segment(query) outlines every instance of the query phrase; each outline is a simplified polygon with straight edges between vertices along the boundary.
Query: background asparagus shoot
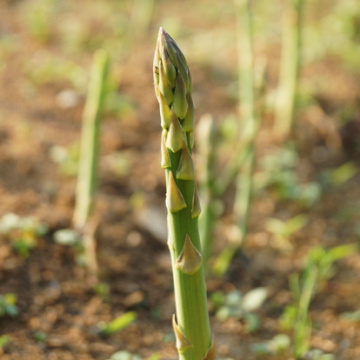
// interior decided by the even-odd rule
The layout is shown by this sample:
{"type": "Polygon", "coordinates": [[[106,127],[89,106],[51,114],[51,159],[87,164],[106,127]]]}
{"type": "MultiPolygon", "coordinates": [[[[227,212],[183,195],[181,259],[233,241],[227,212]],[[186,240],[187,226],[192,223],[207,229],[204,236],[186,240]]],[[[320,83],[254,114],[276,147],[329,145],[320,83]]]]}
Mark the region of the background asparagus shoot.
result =
{"type": "Polygon", "coordinates": [[[84,240],[85,254],[88,270],[95,275],[97,268],[95,245],[93,237],[96,229],[96,224],[87,224],[91,211],[94,200],[94,196],[96,189],[98,166],[99,138],[99,131],[109,62],[108,55],[104,50],[98,50],[94,55],[87,97],[83,115],[83,119],[81,135],[80,157],[77,184],[75,209],[73,219],[73,224],[76,229],[84,234],[84,240]]]}
{"type": "Polygon", "coordinates": [[[289,135],[292,129],[293,123],[294,111],[296,103],[296,94],[298,85],[301,51],[301,34],[303,11],[303,0],[289,0],[283,3],[285,7],[283,17],[283,31],[282,52],[280,70],[280,77],[277,98],[275,121],[275,135],[280,140],[285,140],[289,135]]]}
{"type": "Polygon", "coordinates": [[[239,127],[240,131],[239,142],[242,146],[239,150],[238,156],[241,162],[236,162],[239,166],[235,181],[236,181],[236,193],[234,205],[234,219],[239,230],[239,237],[219,255],[214,265],[214,274],[221,275],[227,270],[229,263],[238,249],[244,245],[251,206],[253,187],[253,172],[255,161],[255,139],[259,122],[256,111],[255,97],[254,70],[253,41],[251,0],[234,0],[237,23],[238,40],[239,88],[239,108],[240,118],[239,127]]]}
{"type": "Polygon", "coordinates": [[[205,270],[205,274],[208,269],[208,260],[211,255],[213,249],[214,231],[217,215],[216,207],[215,203],[219,196],[216,192],[216,188],[215,184],[216,180],[216,175],[215,171],[216,167],[216,151],[218,147],[216,136],[218,131],[213,118],[210,114],[204,114],[199,120],[197,127],[197,134],[196,138],[197,142],[198,156],[200,156],[199,166],[201,175],[200,184],[200,194],[203,199],[202,212],[199,219],[199,226],[203,259],[205,270]]]}
{"type": "MultiPolygon", "coordinates": [[[[205,114],[199,119],[197,127],[197,155],[199,159],[200,177],[200,194],[202,197],[202,212],[199,219],[200,235],[205,269],[209,270],[211,264],[209,261],[213,252],[213,242],[217,220],[220,215],[222,204],[222,197],[229,187],[239,176],[239,168],[244,175],[244,179],[243,189],[247,190],[244,185],[252,186],[252,172],[245,168],[246,164],[249,164],[249,158],[254,160],[254,154],[248,154],[255,149],[252,142],[247,145],[241,142],[238,137],[230,139],[221,132],[220,128],[215,125],[215,121],[210,114],[205,114]],[[230,140],[233,152],[220,173],[217,172],[218,166],[218,154],[221,150],[221,146],[225,144],[228,146],[230,140]]],[[[255,130],[259,127],[265,108],[264,98],[265,96],[265,81],[267,73],[266,61],[262,59],[255,66],[254,76],[255,80],[254,88],[256,95],[255,107],[256,109],[256,117],[255,130]]],[[[225,248],[217,258],[212,269],[215,275],[222,275],[227,269],[235,251],[244,245],[243,241],[244,237],[240,236],[234,244],[225,248]]],[[[237,219],[242,220],[238,222],[239,228],[246,230],[247,221],[248,221],[246,214],[249,209],[247,196],[252,192],[246,191],[243,192],[238,189],[239,198],[241,198],[240,194],[244,194],[243,209],[239,205],[240,210],[237,219]]],[[[245,237],[245,231],[242,232],[245,237]]]]}
{"type": "Polygon", "coordinates": [[[198,217],[200,213],[199,201],[195,185],[195,176],[192,158],[192,152],[194,137],[194,109],[192,101],[192,85],[191,78],[187,63],[183,54],[173,39],[160,27],[154,59],[154,76],[155,92],[159,103],[161,119],[162,133],[161,145],[162,155],[161,164],[165,171],[167,191],[166,202],[168,213],[169,247],[172,263],[176,309],[176,315],[173,319],[173,325],[176,338],[176,346],[178,350],[180,360],[208,360],[215,359],[215,343],[211,336],[207,306],[206,290],[198,226],[198,217]]]}
{"type": "Polygon", "coordinates": [[[245,155],[243,164],[237,176],[236,185],[236,195],[234,207],[235,220],[240,230],[241,237],[239,245],[243,246],[247,230],[247,227],[251,204],[253,188],[253,173],[255,158],[255,139],[259,122],[256,115],[255,100],[254,67],[253,42],[252,17],[251,0],[236,0],[235,3],[237,18],[237,24],[239,48],[239,53],[238,57],[239,65],[239,85],[240,123],[240,128],[244,130],[240,140],[244,145],[242,150],[245,155]]]}

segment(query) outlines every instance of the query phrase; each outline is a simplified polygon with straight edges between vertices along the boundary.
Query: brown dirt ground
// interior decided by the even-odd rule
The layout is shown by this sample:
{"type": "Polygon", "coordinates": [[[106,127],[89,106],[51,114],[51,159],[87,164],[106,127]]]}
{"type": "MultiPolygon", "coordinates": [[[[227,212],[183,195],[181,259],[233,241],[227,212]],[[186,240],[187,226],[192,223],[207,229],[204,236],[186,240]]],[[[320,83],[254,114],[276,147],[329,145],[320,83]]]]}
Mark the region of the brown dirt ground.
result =
{"type": "MultiPolygon", "coordinates": [[[[55,244],[52,235],[58,229],[70,227],[75,195],[75,179],[61,174],[58,167],[49,157],[49,151],[53,145],[69,146],[78,141],[84,100],[83,95],[75,107],[63,109],[56,100],[60,91],[73,87],[67,80],[34,84],[25,73],[26,64],[37,54],[41,58],[51,54],[62,58],[66,57],[55,35],[47,44],[36,40],[28,32],[21,14],[25,1],[7,1],[0,2],[0,37],[15,34],[16,40],[10,52],[2,56],[0,83],[0,216],[10,212],[35,218],[49,225],[49,233],[40,239],[28,258],[21,258],[12,247],[8,239],[0,236],[0,294],[15,293],[18,298],[19,316],[0,318],[0,335],[8,334],[12,341],[0,350],[0,358],[4,360],[91,360],[105,360],[116,351],[125,350],[147,357],[157,352],[163,360],[176,358],[171,332],[171,316],[174,311],[170,262],[166,246],[147,230],[139,225],[134,207],[134,194],[145,197],[145,203],[162,207],[165,190],[162,170],[159,165],[159,129],[156,99],[153,95],[151,65],[158,19],[164,10],[158,12],[148,34],[132,43],[132,52],[118,58],[113,74],[121,79],[118,92],[134,100],[134,108],[120,119],[110,114],[104,119],[101,142],[101,168],[96,212],[101,220],[97,233],[98,255],[102,281],[109,285],[109,298],[106,302],[92,288],[82,267],[76,263],[75,249],[55,244]],[[138,320],[125,330],[108,337],[98,336],[97,325],[131,310],[138,312],[138,320]],[[121,151],[133,161],[126,175],[114,175],[105,159],[115,151],[121,151]],[[39,330],[47,335],[46,342],[37,342],[33,337],[39,330]]],[[[310,220],[306,227],[294,235],[292,240],[293,252],[282,254],[271,246],[271,236],[263,229],[266,217],[293,217],[299,210],[290,204],[275,203],[275,198],[270,192],[255,197],[246,252],[250,262],[245,265],[237,258],[225,279],[208,278],[208,291],[240,289],[245,292],[257,286],[265,286],[271,295],[259,312],[261,328],[253,334],[246,333],[243,323],[233,318],[221,323],[212,316],[213,330],[217,340],[219,358],[289,360],[292,355],[260,357],[252,353],[248,345],[268,340],[281,331],[278,321],[283,309],[291,300],[287,282],[288,273],[301,268],[301,260],[313,245],[333,246],[356,241],[352,230],[359,218],[358,214],[343,222],[335,216],[340,208],[347,209],[360,199],[358,174],[340,187],[328,190],[308,212],[310,220]]],[[[299,177],[305,181],[316,179],[321,169],[337,166],[357,155],[350,149],[346,154],[339,145],[334,112],[346,103],[358,101],[359,87],[358,77],[345,74],[336,62],[329,71],[328,64],[317,64],[306,69],[305,74],[309,77],[320,72],[331,77],[332,84],[340,84],[337,92],[332,86],[319,95],[325,108],[315,107],[302,111],[296,139],[300,152],[299,177]],[[326,148],[329,155],[325,162],[318,164],[311,155],[318,146],[326,148]]],[[[360,322],[344,322],[339,316],[342,312],[358,310],[360,301],[360,256],[355,255],[336,264],[336,274],[314,298],[310,311],[314,327],[310,346],[335,354],[338,360],[360,359],[360,322]]],[[[219,117],[236,112],[236,102],[222,89],[232,74],[222,75],[213,58],[206,66],[195,61],[192,70],[199,115],[208,110],[219,117]]],[[[188,25],[197,24],[199,30],[211,27],[211,21],[202,23],[193,16],[185,21],[185,15],[191,8],[191,1],[177,5],[179,19],[188,25]]],[[[273,145],[269,134],[272,119],[269,115],[259,136],[259,154],[265,154],[273,145]]],[[[68,56],[80,66],[90,67],[91,51],[68,56]]],[[[81,13],[81,5],[91,9],[92,1],[80,1],[73,10],[85,19],[89,12],[81,13]]],[[[222,247],[224,226],[220,224],[218,230],[220,242],[218,247],[222,247]]],[[[228,62],[236,69],[236,59],[230,55],[228,62]]],[[[226,204],[233,196],[233,189],[229,189],[226,204]]],[[[227,21],[222,21],[219,28],[227,30],[227,21]]]]}

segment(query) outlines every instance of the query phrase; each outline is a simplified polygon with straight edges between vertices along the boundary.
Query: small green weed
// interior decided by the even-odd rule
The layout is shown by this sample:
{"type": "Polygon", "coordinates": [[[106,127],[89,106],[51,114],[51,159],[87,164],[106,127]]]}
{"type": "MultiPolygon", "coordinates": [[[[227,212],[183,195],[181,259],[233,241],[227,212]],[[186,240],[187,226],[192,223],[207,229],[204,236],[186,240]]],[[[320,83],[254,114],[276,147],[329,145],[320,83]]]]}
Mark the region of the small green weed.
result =
{"type": "Polygon", "coordinates": [[[51,160],[58,164],[60,172],[65,175],[70,177],[74,177],[77,173],[78,169],[79,155],[79,144],[73,144],[66,148],[62,146],[56,145],[51,148],[49,154],[51,160]]]}
{"type": "Polygon", "coordinates": [[[121,351],[114,353],[108,360],[141,360],[141,358],[139,355],[135,355],[130,353],[126,351],[121,351]]]}
{"type": "Polygon", "coordinates": [[[299,161],[298,155],[293,148],[289,147],[287,148],[277,149],[277,150],[263,158],[260,163],[260,170],[255,179],[255,186],[259,189],[263,189],[265,188],[271,190],[280,201],[294,201],[300,206],[306,209],[312,205],[321,197],[322,189],[319,183],[312,181],[305,183],[300,183],[296,170],[296,166],[299,161]]]}
{"type": "Polygon", "coordinates": [[[56,14],[57,10],[58,0],[34,0],[26,3],[26,7],[24,10],[25,18],[25,22],[27,26],[29,33],[37,40],[44,43],[49,42],[52,36],[53,29],[52,29],[56,14]]]}
{"type": "Polygon", "coordinates": [[[7,316],[5,315],[13,317],[17,315],[18,313],[18,309],[16,305],[17,299],[16,295],[12,293],[8,293],[4,295],[0,295],[0,317],[7,316]]]}
{"type": "Polygon", "coordinates": [[[53,234],[54,241],[60,245],[74,247],[76,254],[76,261],[80,266],[85,266],[86,262],[84,251],[84,242],[82,234],[76,230],[70,229],[60,229],[53,234]]]}
{"type": "Polygon", "coordinates": [[[305,226],[308,221],[308,217],[304,214],[300,214],[286,221],[282,221],[278,219],[272,218],[268,219],[266,223],[266,228],[269,232],[273,234],[275,238],[275,247],[283,251],[291,250],[292,246],[290,242],[290,238],[292,234],[293,234],[305,226]]]}
{"type": "Polygon", "coordinates": [[[113,334],[125,328],[135,321],[137,317],[137,313],[132,311],[130,311],[118,317],[106,324],[104,323],[99,324],[100,331],[99,331],[101,335],[106,336],[112,335],[113,334]]]}
{"type": "Polygon", "coordinates": [[[39,237],[43,236],[48,232],[47,226],[43,223],[37,221],[30,217],[20,217],[17,215],[12,213],[8,213],[3,216],[0,220],[0,233],[6,236],[10,241],[14,249],[18,252],[21,257],[26,258],[28,257],[31,250],[37,245],[37,241],[39,237]]]}
{"type": "Polygon", "coordinates": [[[254,332],[259,328],[260,324],[259,317],[253,312],[256,310],[263,304],[267,297],[267,289],[260,287],[251,290],[243,295],[237,290],[232,291],[225,295],[222,291],[218,291],[212,294],[210,300],[216,310],[216,316],[219,320],[224,321],[229,318],[232,317],[245,322],[245,327],[248,332],[254,332]]]}
{"type": "Polygon", "coordinates": [[[323,287],[324,283],[332,277],[335,273],[333,266],[334,262],[338,260],[346,257],[356,252],[357,247],[354,243],[349,245],[341,245],[327,250],[320,246],[315,247],[311,250],[306,259],[304,269],[300,274],[297,273],[290,275],[289,280],[290,289],[294,300],[293,304],[287,306],[280,321],[282,325],[285,329],[293,329],[293,354],[296,359],[300,359],[306,354],[309,349],[312,323],[308,313],[311,301],[317,291],[323,287]]]}
{"type": "Polygon", "coordinates": [[[4,348],[7,344],[9,344],[11,340],[10,336],[6,335],[1,335],[0,338],[0,349],[4,348]]]}
{"type": "Polygon", "coordinates": [[[47,337],[46,333],[45,333],[41,331],[36,331],[33,335],[35,341],[40,342],[38,343],[42,343],[46,341],[47,339],[47,337]]]}
{"type": "Polygon", "coordinates": [[[279,334],[275,336],[270,340],[262,343],[255,344],[251,346],[253,352],[258,353],[256,354],[271,355],[281,355],[290,347],[291,341],[289,336],[285,334],[279,334]]]}
{"type": "Polygon", "coordinates": [[[353,162],[346,162],[346,163],[334,169],[326,169],[321,175],[322,181],[327,185],[340,186],[344,184],[348,181],[357,173],[358,169],[357,165],[353,162]]]}

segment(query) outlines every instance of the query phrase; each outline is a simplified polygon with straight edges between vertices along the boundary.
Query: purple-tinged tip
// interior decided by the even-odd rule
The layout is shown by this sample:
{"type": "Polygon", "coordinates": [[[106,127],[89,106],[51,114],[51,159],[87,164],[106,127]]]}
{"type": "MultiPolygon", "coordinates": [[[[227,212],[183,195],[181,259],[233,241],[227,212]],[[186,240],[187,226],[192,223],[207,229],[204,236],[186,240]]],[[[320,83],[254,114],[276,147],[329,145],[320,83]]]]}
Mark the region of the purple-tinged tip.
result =
{"type": "Polygon", "coordinates": [[[165,41],[169,41],[169,39],[172,41],[174,41],[171,37],[165,30],[163,27],[160,27],[159,30],[159,37],[161,37],[165,39],[167,40],[165,41]]]}

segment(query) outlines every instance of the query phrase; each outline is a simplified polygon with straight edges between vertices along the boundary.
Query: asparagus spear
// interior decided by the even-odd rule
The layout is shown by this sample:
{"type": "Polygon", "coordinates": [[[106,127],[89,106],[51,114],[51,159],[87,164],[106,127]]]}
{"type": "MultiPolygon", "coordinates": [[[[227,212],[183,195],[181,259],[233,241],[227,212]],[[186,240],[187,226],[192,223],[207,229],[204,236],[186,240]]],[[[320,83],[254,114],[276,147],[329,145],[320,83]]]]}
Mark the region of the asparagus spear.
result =
{"type": "Polygon", "coordinates": [[[169,235],[168,242],[172,263],[176,310],[176,314],[173,318],[173,325],[176,338],[176,346],[178,350],[180,360],[210,360],[215,359],[215,343],[211,337],[207,305],[206,288],[202,261],[198,223],[198,217],[200,213],[200,207],[195,184],[195,176],[192,158],[194,119],[194,108],[192,100],[192,85],[190,73],[185,57],[173,39],[160,27],[155,53],[153,70],[156,97],[159,103],[162,129],[161,150],[162,150],[161,165],[165,170],[167,191],[166,198],[166,205],[168,212],[168,223],[169,235]]]}
{"type": "Polygon", "coordinates": [[[100,49],[94,54],[89,87],[83,117],[83,121],[81,135],[81,141],[80,156],[76,195],[76,203],[73,218],[73,222],[75,229],[83,233],[85,255],[87,267],[91,277],[93,277],[92,281],[96,282],[98,268],[96,254],[96,245],[94,235],[99,221],[95,218],[91,218],[97,184],[99,143],[100,125],[105,94],[105,89],[109,63],[109,57],[105,50],[100,49]]]}
{"type": "Polygon", "coordinates": [[[252,8],[252,4],[250,0],[237,0],[235,3],[237,14],[237,21],[239,41],[239,64],[240,84],[239,91],[241,122],[244,128],[243,141],[245,145],[243,151],[245,153],[241,171],[238,173],[236,181],[236,197],[234,207],[235,218],[241,234],[240,245],[242,248],[245,242],[253,192],[253,175],[255,160],[255,140],[259,121],[257,117],[255,103],[254,70],[253,31],[252,8]]]}
{"type": "Polygon", "coordinates": [[[301,65],[301,41],[304,5],[304,0],[288,0],[285,4],[285,9],[283,17],[283,44],[281,60],[280,76],[275,115],[276,120],[275,125],[275,134],[279,140],[286,140],[292,131],[295,111],[300,69],[301,65]]]}
{"type": "Polygon", "coordinates": [[[99,132],[105,91],[105,86],[109,63],[108,55],[104,50],[100,49],[94,55],[91,73],[91,78],[85,107],[83,115],[83,123],[82,127],[80,156],[76,196],[76,205],[73,218],[74,227],[78,230],[83,231],[91,212],[96,188],[98,165],[99,132]]]}

